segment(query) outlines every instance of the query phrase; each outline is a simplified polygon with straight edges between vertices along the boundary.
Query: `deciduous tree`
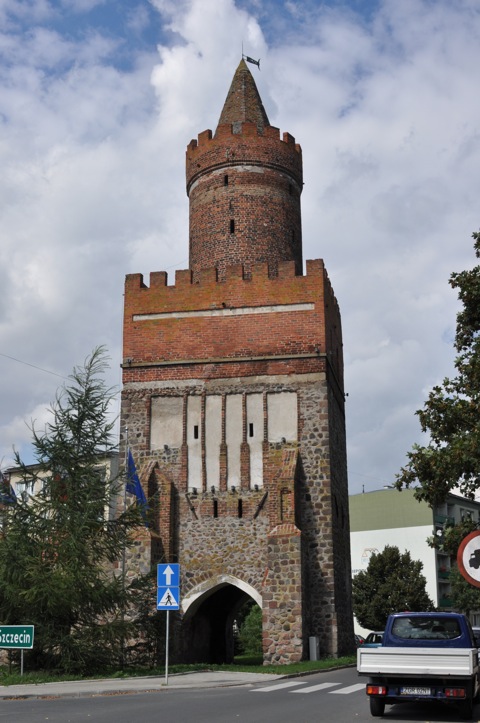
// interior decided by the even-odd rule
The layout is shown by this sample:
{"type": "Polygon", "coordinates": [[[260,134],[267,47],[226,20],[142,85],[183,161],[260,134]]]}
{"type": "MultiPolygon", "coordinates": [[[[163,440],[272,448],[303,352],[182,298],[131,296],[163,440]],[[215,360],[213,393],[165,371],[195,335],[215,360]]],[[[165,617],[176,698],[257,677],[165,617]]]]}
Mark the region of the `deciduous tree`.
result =
{"type": "MultiPolygon", "coordinates": [[[[397,488],[415,486],[415,497],[434,506],[445,501],[446,497],[453,489],[473,500],[480,485],[480,265],[476,265],[473,269],[451,274],[450,283],[453,288],[458,289],[458,295],[463,307],[457,316],[455,347],[457,354],[455,362],[456,376],[452,378],[445,378],[442,384],[433,387],[422,410],[417,411],[422,431],[430,435],[426,445],[414,445],[408,456],[408,461],[399,474],[396,483],[397,488]]],[[[476,258],[480,258],[480,233],[473,233],[476,258]]]]}
{"type": "Polygon", "coordinates": [[[383,630],[389,614],[402,611],[428,611],[434,608],[433,604],[426,591],[426,581],[422,571],[423,566],[422,562],[412,560],[409,551],[401,553],[397,546],[386,546],[382,552],[372,554],[366,571],[359,572],[352,580],[353,608],[355,616],[362,627],[372,630],[383,630]]]}

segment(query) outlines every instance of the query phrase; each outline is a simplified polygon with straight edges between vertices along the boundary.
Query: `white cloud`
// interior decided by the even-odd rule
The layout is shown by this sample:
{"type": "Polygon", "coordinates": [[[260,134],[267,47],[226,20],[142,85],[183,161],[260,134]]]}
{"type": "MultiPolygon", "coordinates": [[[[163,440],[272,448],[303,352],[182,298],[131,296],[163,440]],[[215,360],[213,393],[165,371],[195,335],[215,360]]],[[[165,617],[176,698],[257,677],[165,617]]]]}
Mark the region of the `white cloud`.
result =
{"type": "MultiPolygon", "coordinates": [[[[286,4],[224,0],[152,0],[163,34],[149,54],[139,50],[130,71],[118,70],[112,59],[124,40],[93,25],[81,42],[45,24],[53,8],[47,3],[4,3],[0,11],[0,67],[0,158],[2,165],[0,180],[0,284],[0,352],[65,375],[99,343],[107,343],[112,357],[112,382],[120,382],[123,275],[188,266],[188,201],[185,194],[184,153],[189,140],[208,127],[214,130],[243,45],[249,56],[262,58],[260,73],[252,68],[271,122],[294,135],[304,152],[303,234],[305,258],[324,258],[342,311],[345,348],[350,480],[353,492],[391,482],[420,431],[415,414],[430,386],[452,372],[456,296],[448,284],[450,272],[474,265],[470,233],[479,227],[477,190],[480,184],[480,112],[477,99],[480,11],[475,1],[385,0],[369,22],[340,3],[330,8],[306,1],[286,4]],[[26,6],[31,10],[29,27],[21,26],[26,6]]],[[[53,398],[58,379],[0,356],[0,458],[8,453],[15,435],[25,444],[17,422],[53,398]]],[[[145,28],[147,5],[139,5],[129,21],[137,35],[145,28]]],[[[64,3],[63,13],[89,10],[87,5],[64,3]]]]}
{"type": "Polygon", "coordinates": [[[5,28],[9,30],[16,26],[17,22],[22,22],[35,23],[44,21],[51,17],[53,9],[49,0],[2,0],[0,7],[0,29],[5,28]]]}

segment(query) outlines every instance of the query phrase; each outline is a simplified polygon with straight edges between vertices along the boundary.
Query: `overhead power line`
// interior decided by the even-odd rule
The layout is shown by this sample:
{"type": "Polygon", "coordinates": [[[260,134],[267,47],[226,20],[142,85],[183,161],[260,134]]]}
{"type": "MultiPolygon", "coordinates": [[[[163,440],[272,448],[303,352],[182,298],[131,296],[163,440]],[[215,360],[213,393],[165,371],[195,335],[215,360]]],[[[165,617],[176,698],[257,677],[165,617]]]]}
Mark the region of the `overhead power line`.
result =
{"type": "Polygon", "coordinates": [[[14,361],[36,369],[41,371],[58,377],[64,379],[69,379],[65,376],[38,366],[3,353],[0,353],[0,356],[10,359],[14,361]]]}

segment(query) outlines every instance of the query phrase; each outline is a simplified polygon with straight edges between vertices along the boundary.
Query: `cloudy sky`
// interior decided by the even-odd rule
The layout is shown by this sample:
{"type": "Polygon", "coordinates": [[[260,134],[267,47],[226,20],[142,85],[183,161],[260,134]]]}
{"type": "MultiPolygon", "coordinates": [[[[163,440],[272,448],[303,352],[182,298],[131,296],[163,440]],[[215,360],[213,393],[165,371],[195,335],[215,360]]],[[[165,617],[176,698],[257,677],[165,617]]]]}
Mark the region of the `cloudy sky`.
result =
{"type": "Polygon", "coordinates": [[[13,444],[31,462],[29,422],[34,418],[41,427],[59,384],[97,345],[106,344],[111,358],[110,383],[120,388],[122,302],[125,273],[167,270],[173,283],[175,269],[188,267],[188,200],[185,193],[184,154],[188,141],[207,128],[214,129],[242,52],[261,60],[261,71],[251,66],[271,123],[294,135],[303,148],[305,188],[302,196],[304,259],[324,258],[343,315],[350,491],[354,493],[390,485],[413,443],[421,439],[416,415],[431,387],[453,372],[453,337],[458,303],[448,281],[450,273],[475,265],[471,233],[479,229],[480,149],[480,6],[477,0],[19,0],[0,0],[0,466],[11,465],[13,444]]]}

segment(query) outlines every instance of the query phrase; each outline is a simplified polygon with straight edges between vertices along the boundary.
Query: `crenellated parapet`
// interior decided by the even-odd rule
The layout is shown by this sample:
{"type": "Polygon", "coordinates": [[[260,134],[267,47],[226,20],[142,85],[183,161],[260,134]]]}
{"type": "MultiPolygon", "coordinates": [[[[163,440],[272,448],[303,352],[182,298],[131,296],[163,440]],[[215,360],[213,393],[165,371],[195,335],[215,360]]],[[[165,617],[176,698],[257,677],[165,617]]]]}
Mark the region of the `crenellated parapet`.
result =
{"type": "Polygon", "coordinates": [[[142,273],[126,274],[125,287],[126,308],[130,308],[129,301],[144,309],[146,313],[152,313],[156,310],[169,309],[178,311],[183,308],[198,312],[203,308],[212,310],[216,307],[213,302],[220,299],[219,308],[224,311],[233,310],[235,306],[229,306],[227,302],[242,301],[260,307],[280,300],[287,303],[299,295],[308,295],[309,291],[317,297],[323,296],[324,288],[330,304],[339,309],[322,259],[306,261],[306,275],[297,275],[294,261],[285,261],[278,264],[276,276],[272,276],[268,262],[258,263],[249,266],[238,264],[228,266],[224,276],[220,278],[216,267],[201,269],[195,278],[191,269],[176,270],[174,284],[168,285],[168,275],[166,271],[150,272],[148,285],[142,273]]]}
{"type": "Polygon", "coordinates": [[[224,277],[220,278],[215,267],[202,269],[195,279],[191,269],[176,270],[174,284],[169,285],[167,271],[150,272],[148,285],[141,273],[125,275],[125,324],[135,321],[161,321],[189,319],[238,319],[247,317],[258,325],[263,317],[273,324],[273,314],[314,311],[325,318],[325,325],[334,330],[329,337],[341,346],[341,327],[339,306],[322,259],[306,260],[306,275],[297,275],[294,261],[279,262],[276,276],[272,276],[268,263],[257,263],[250,267],[240,264],[228,266],[224,277]]]}
{"type": "Polygon", "coordinates": [[[302,156],[301,146],[295,142],[295,138],[286,131],[280,139],[280,130],[273,126],[266,126],[261,133],[256,125],[250,122],[242,122],[238,127],[234,124],[220,125],[213,137],[212,130],[206,130],[199,134],[197,140],[192,140],[186,150],[186,169],[187,195],[189,195],[193,184],[205,173],[229,169],[234,166],[243,165],[261,166],[274,169],[283,173],[295,183],[300,193],[303,185],[302,156]]]}
{"type": "Polygon", "coordinates": [[[140,273],[126,276],[124,327],[124,371],[131,370],[130,379],[140,378],[133,370],[161,366],[184,379],[190,364],[202,365],[194,374],[201,377],[205,375],[238,375],[238,364],[249,365],[250,373],[256,373],[274,364],[280,373],[322,371],[328,352],[335,348],[335,359],[341,352],[341,328],[338,307],[322,260],[307,261],[306,275],[296,275],[294,262],[280,262],[277,276],[270,276],[268,264],[255,264],[247,270],[243,264],[228,266],[225,278],[220,279],[215,268],[203,269],[195,281],[191,270],[176,271],[174,285],[168,285],[167,272],[151,273],[148,287],[140,273]]]}

